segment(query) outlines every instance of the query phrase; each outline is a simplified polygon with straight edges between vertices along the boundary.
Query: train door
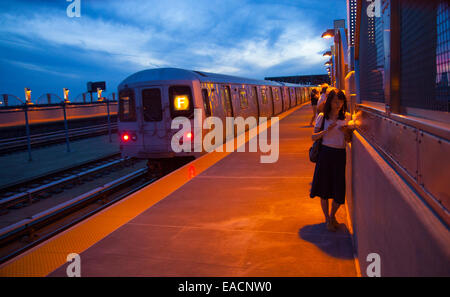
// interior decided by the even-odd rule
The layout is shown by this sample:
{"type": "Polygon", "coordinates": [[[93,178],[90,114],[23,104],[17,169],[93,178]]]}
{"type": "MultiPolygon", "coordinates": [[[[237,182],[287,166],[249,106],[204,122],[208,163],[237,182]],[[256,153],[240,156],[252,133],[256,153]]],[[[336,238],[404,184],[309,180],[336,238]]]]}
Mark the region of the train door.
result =
{"type": "Polygon", "coordinates": [[[272,100],[270,96],[270,92],[269,88],[265,86],[261,86],[260,88],[261,94],[260,116],[263,116],[269,118],[273,115],[273,105],[272,100]]]}
{"type": "Polygon", "coordinates": [[[271,90],[272,90],[272,94],[274,111],[274,115],[277,115],[283,111],[282,101],[280,98],[280,88],[278,87],[272,87],[271,90]]]}
{"type": "Polygon", "coordinates": [[[231,93],[230,86],[226,85],[221,85],[220,90],[221,102],[222,102],[224,118],[223,121],[223,128],[224,142],[234,137],[234,129],[227,129],[226,124],[226,118],[228,117],[233,118],[233,107],[231,97],[231,93]]]}
{"type": "Polygon", "coordinates": [[[256,113],[255,115],[256,117],[257,123],[259,123],[259,118],[260,114],[259,105],[258,96],[257,87],[255,86],[254,85],[251,89],[252,100],[254,103],[256,110],[255,109],[256,113]]]}
{"type": "Polygon", "coordinates": [[[290,99],[290,103],[291,107],[298,105],[296,104],[295,89],[291,87],[292,88],[289,88],[290,99]]]}
{"type": "Polygon", "coordinates": [[[140,114],[139,121],[140,130],[142,130],[144,150],[147,152],[163,152],[167,150],[167,127],[165,121],[163,121],[164,115],[164,111],[162,101],[164,89],[162,86],[153,86],[140,89],[141,101],[140,108],[138,109],[140,114]]]}
{"type": "Polygon", "coordinates": [[[202,94],[203,104],[205,116],[206,118],[212,116],[210,100],[209,99],[208,90],[206,89],[202,89],[202,94]]]}
{"type": "Polygon", "coordinates": [[[124,156],[135,155],[138,150],[142,148],[143,144],[143,139],[142,134],[139,133],[137,112],[136,111],[136,94],[134,90],[135,89],[127,88],[119,91],[118,114],[118,127],[120,138],[121,150],[124,156]]]}
{"type": "Polygon", "coordinates": [[[283,100],[284,106],[284,110],[286,110],[290,109],[291,105],[290,104],[289,91],[287,87],[283,87],[282,89],[283,95],[284,93],[283,100]]]}
{"type": "Polygon", "coordinates": [[[296,88],[296,92],[297,104],[301,104],[302,103],[301,101],[300,88],[296,88]]]}

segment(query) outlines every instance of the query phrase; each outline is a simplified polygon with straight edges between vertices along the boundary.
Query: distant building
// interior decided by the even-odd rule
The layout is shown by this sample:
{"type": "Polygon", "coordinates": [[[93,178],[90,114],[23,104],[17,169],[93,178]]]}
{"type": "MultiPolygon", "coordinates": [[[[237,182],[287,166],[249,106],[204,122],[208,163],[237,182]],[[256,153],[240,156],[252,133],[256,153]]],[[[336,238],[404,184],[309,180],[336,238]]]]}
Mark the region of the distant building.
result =
{"type": "Polygon", "coordinates": [[[272,77],[265,77],[265,80],[275,81],[280,82],[284,82],[298,84],[312,85],[316,85],[324,83],[326,83],[330,84],[330,80],[328,75],[326,74],[322,74],[324,75],[304,75],[294,76],[272,77]]]}

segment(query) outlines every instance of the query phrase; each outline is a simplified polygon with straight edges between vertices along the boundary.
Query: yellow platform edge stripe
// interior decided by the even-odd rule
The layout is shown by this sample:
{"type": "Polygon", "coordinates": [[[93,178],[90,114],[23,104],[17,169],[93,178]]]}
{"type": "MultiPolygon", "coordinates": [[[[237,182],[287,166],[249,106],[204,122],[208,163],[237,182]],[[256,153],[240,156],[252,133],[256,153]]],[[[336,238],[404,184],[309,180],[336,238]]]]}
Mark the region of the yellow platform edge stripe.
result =
{"type": "MultiPolygon", "coordinates": [[[[218,152],[214,151],[206,154],[116,203],[48,240],[20,255],[6,262],[0,266],[0,277],[41,277],[46,276],[67,262],[67,255],[74,253],[80,254],[157,203],[181,187],[195,177],[231,153],[225,151],[226,142],[222,147],[224,152],[218,152]]],[[[281,120],[310,102],[306,102],[282,113],[277,117],[281,120]]],[[[256,136],[264,130],[257,131],[259,127],[255,127],[246,132],[245,142],[238,143],[237,147],[245,144],[253,129],[256,129],[256,136]]],[[[266,129],[272,124],[269,120],[266,129]]],[[[234,142],[236,138],[229,140],[234,142]]]]}

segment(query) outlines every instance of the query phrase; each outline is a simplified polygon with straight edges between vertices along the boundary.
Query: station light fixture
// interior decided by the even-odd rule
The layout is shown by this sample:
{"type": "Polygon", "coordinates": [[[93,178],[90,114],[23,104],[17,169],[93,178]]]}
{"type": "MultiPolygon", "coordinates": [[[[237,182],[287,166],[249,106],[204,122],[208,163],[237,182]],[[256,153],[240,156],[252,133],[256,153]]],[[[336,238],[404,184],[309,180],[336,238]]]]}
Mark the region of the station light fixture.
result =
{"type": "Polygon", "coordinates": [[[328,51],[324,53],[323,56],[326,57],[331,57],[332,55],[331,51],[328,51]]]}
{"type": "Polygon", "coordinates": [[[325,39],[329,39],[333,37],[334,37],[334,31],[333,29],[329,29],[323,33],[321,37],[325,39]]]}
{"type": "Polygon", "coordinates": [[[69,98],[69,89],[67,88],[63,88],[64,98],[64,102],[66,103],[70,103],[69,98]]]}
{"type": "Polygon", "coordinates": [[[32,89],[28,88],[23,89],[25,90],[25,96],[26,102],[24,102],[28,105],[34,104],[31,101],[31,90],[32,89]]]}
{"type": "Polygon", "coordinates": [[[104,91],[100,88],[97,88],[98,101],[102,101],[102,91],[104,91]]]}
{"type": "Polygon", "coordinates": [[[332,61],[330,60],[328,61],[323,65],[327,66],[331,66],[332,65],[332,61]]]}

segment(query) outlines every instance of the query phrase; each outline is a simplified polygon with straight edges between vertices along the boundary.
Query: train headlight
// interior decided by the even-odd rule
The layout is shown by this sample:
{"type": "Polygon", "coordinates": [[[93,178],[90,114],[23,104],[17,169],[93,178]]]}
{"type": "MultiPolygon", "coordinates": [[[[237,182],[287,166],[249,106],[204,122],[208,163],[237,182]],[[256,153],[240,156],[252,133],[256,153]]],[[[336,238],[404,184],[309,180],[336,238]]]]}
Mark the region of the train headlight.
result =
{"type": "Polygon", "coordinates": [[[179,111],[182,110],[188,110],[189,108],[189,100],[187,96],[185,95],[176,95],[174,101],[174,106],[175,110],[179,111]]]}

